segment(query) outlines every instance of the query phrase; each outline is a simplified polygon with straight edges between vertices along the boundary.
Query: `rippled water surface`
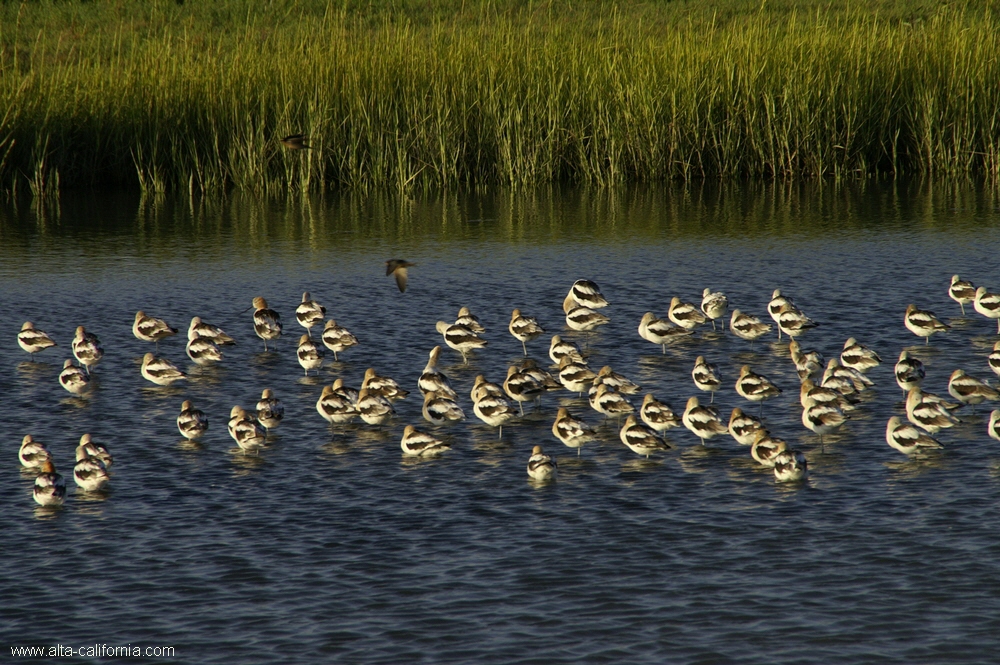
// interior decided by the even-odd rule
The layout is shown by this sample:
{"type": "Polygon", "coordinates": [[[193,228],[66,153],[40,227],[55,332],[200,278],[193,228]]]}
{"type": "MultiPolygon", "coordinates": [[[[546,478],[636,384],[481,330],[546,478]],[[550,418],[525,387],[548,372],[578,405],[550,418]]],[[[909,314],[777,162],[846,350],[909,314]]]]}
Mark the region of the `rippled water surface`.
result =
{"type": "MultiPolygon", "coordinates": [[[[7,427],[0,451],[0,630],[4,645],[103,645],[175,646],[174,663],[364,662],[369,663],[869,663],[994,662],[1000,645],[1000,445],[986,435],[987,408],[962,415],[962,425],[942,433],[943,453],[912,461],[885,445],[885,422],[904,410],[891,368],[901,349],[911,347],[927,366],[926,389],[943,395],[956,367],[985,379],[997,324],[971,312],[965,319],[946,293],[951,274],[1000,290],[998,199],[973,187],[883,186],[640,190],[614,193],[560,192],[406,199],[356,197],[306,201],[154,201],[112,196],[65,196],[59,204],[0,207],[0,385],[7,427]],[[504,430],[503,440],[473,417],[468,391],[478,372],[498,383],[523,351],[506,329],[513,307],[536,316],[549,333],[587,343],[564,327],[560,302],[574,279],[597,280],[610,302],[611,321],[589,341],[591,366],[611,365],[680,410],[695,390],[689,371],[702,354],[724,371],[721,410],[750,406],[732,388],[740,365],[749,364],[786,390],[763,407],[769,429],[807,454],[811,472],[808,482],[781,486],[728,436],[703,446],[683,427],[669,432],[674,451],[646,461],[621,445],[616,428],[574,395],[556,392],[504,430]],[[785,345],[772,336],[755,346],[707,327],[663,353],[635,332],[644,311],[665,315],[671,296],[697,301],[704,286],[726,291],[733,306],[763,317],[772,289],[780,288],[822,326],[801,338],[804,346],[835,356],[850,335],[876,349],[886,362],[869,373],[877,385],[847,426],[824,445],[799,422],[798,382],[785,345]],[[463,366],[459,354],[445,348],[442,363],[471,419],[448,428],[422,422],[416,380],[439,336],[433,326],[467,304],[486,326],[489,346],[463,366]],[[132,337],[131,323],[139,308],[183,329],[194,314],[223,327],[239,340],[216,368],[196,368],[186,359],[182,334],[160,343],[159,352],[192,373],[187,385],[157,388],[139,376],[140,358],[153,347],[132,337]],[[314,409],[323,385],[339,377],[357,387],[367,366],[398,379],[413,394],[397,404],[398,418],[382,430],[360,424],[331,430],[314,409]],[[294,309],[306,289],[362,342],[307,378],[296,362],[294,309]],[[251,407],[268,386],[286,404],[286,419],[259,457],[240,454],[225,430],[232,405],[251,407]],[[47,444],[70,487],[62,510],[41,511],[31,499],[32,477],[19,472],[16,449],[26,432],[47,444]],[[71,398],[55,380],[77,324],[101,336],[106,352],[89,399],[71,398]],[[85,431],[115,454],[110,491],[89,497],[72,486],[72,455],[85,431]],[[550,425],[560,404],[599,428],[601,440],[577,454],[551,437],[550,425]],[[398,440],[407,423],[437,431],[455,446],[441,458],[415,461],[403,457],[398,440]],[[259,294],[284,316],[286,335],[266,354],[244,311],[259,294]],[[950,319],[953,329],[926,346],[901,325],[910,302],[950,319]],[[174,422],[182,400],[190,399],[210,416],[210,430],[199,446],[183,443],[174,422]],[[14,340],[25,319],[52,334],[60,345],[29,362],[14,340]],[[528,480],[525,461],[536,443],[559,458],[559,479],[542,485],[528,480]],[[383,273],[386,258],[416,261],[405,295],[383,273]]],[[[547,336],[528,343],[529,354],[548,366],[547,336]]]]}

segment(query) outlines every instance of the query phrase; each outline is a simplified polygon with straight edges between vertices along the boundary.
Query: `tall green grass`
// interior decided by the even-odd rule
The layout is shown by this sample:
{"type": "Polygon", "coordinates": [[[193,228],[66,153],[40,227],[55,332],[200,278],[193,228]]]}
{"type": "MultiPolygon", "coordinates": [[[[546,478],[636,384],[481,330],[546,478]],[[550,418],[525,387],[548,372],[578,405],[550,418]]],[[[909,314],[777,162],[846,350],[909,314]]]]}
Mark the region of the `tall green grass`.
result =
{"type": "Polygon", "coordinates": [[[602,184],[701,178],[861,177],[880,174],[923,174],[998,178],[1000,164],[1000,32],[987,4],[957,9],[932,6],[916,17],[892,4],[884,15],[860,8],[795,10],[794,6],[731,2],[713,11],[672,3],[619,10],[601,3],[523,3],[502,9],[488,2],[352,3],[272,2],[259,6],[234,0],[191,8],[171,2],[0,4],[0,187],[45,192],[66,185],[137,185],[148,191],[240,189],[265,192],[379,187],[406,188],[491,184],[523,186],[556,181],[602,184]],[[277,138],[300,131],[311,136],[311,151],[284,152],[277,138]]]}

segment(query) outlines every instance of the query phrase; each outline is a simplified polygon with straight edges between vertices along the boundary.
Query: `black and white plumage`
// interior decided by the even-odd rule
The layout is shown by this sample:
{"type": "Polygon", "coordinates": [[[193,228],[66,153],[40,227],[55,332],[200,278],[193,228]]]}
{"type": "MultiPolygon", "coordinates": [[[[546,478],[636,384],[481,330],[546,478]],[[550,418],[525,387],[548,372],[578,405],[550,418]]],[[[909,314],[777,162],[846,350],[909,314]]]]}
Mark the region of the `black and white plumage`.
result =
{"type": "Polygon", "coordinates": [[[807,396],[801,418],[804,426],[820,436],[821,444],[824,436],[837,430],[846,422],[847,418],[841,410],[828,404],[820,404],[807,396]]]}
{"type": "Polygon", "coordinates": [[[535,445],[533,449],[527,465],[527,472],[530,477],[535,480],[548,480],[554,478],[557,474],[557,464],[555,460],[548,455],[544,454],[542,447],[535,445]]]}
{"type": "Polygon", "coordinates": [[[723,292],[712,292],[710,288],[703,289],[703,296],[701,306],[702,313],[712,322],[713,330],[716,330],[715,320],[725,316],[729,305],[728,298],[723,292]]]}
{"type": "MultiPolygon", "coordinates": [[[[389,377],[377,375],[374,368],[368,368],[365,372],[364,378],[362,384],[362,389],[366,389],[371,393],[380,395],[393,402],[403,399],[410,393],[401,388],[395,380],[389,377]]],[[[340,392],[336,381],[334,387],[335,392],[340,392]]],[[[357,401],[357,394],[356,390],[353,399],[357,401]]],[[[343,385],[342,379],[338,379],[341,385],[343,385]]],[[[344,395],[350,397],[349,393],[344,395]]]]}
{"type": "Polygon", "coordinates": [[[809,330],[820,325],[807,316],[800,310],[792,305],[786,304],[779,310],[776,320],[779,330],[794,339],[809,330]]]}
{"type": "Polygon", "coordinates": [[[321,338],[324,345],[330,350],[334,352],[335,357],[335,361],[338,361],[338,353],[345,351],[345,350],[358,344],[357,338],[345,328],[337,324],[333,318],[326,322],[321,338]]]}
{"type": "Polygon", "coordinates": [[[209,424],[208,418],[202,411],[195,408],[190,400],[186,400],[182,402],[181,409],[176,421],[178,430],[185,439],[191,440],[195,440],[199,438],[207,431],[209,424]]]}
{"type": "Polygon", "coordinates": [[[520,372],[532,379],[541,386],[546,391],[560,390],[563,386],[554,376],[538,365],[537,361],[531,358],[525,358],[517,365],[520,372]]]}
{"type": "Polygon", "coordinates": [[[823,355],[817,351],[813,350],[803,350],[798,340],[792,339],[789,344],[790,357],[795,365],[797,374],[801,381],[819,374],[824,370],[825,362],[823,355]]]}
{"type": "Polygon", "coordinates": [[[563,357],[568,357],[571,361],[583,363],[583,356],[580,350],[575,344],[562,340],[561,335],[554,335],[551,340],[549,351],[549,356],[555,365],[559,365],[563,357]]]}
{"type": "Polygon", "coordinates": [[[958,274],[952,276],[948,292],[949,296],[959,304],[964,317],[965,315],[964,305],[973,302],[976,296],[976,287],[969,281],[960,279],[958,274]]]}
{"type": "Polygon", "coordinates": [[[863,392],[874,385],[874,382],[858,370],[850,367],[843,366],[837,358],[830,358],[828,362],[822,378],[822,385],[826,386],[830,381],[834,377],[845,380],[850,382],[855,392],[863,392]]]}
{"type": "Polygon", "coordinates": [[[579,457],[582,448],[586,443],[597,440],[597,433],[582,420],[577,419],[570,415],[568,409],[564,407],[560,407],[557,412],[557,416],[552,426],[552,432],[555,437],[568,447],[577,449],[579,457]]]}
{"type": "Polygon", "coordinates": [[[523,402],[532,401],[543,393],[545,389],[537,381],[520,370],[515,366],[509,366],[506,378],[503,384],[504,391],[510,398],[518,402],[521,413],[523,415],[523,402]]]}
{"type": "Polygon", "coordinates": [[[668,311],[668,319],[676,325],[689,331],[707,321],[707,317],[694,304],[686,302],[682,302],[679,297],[674,296],[671,301],[668,311]]]}
{"type": "Polygon", "coordinates": [[[501,397],[505,396],[502,386],[488,381],[485,379],[484,375],[480,374],[475,378],[473,387],[470,392],[470,397],[474,403],[488,396],[501,397]]]}
{"type": "Polygon", "coordinates": [[[862,373],[864,373],[882,363],[881,359],[875,351],[857,342],[856,338],[850,337],[845,341],[843,349],[840,355],[841,362],[844,366],[862,373]]]}
{"type": "Polygon", "coordinates": [[[441,350],[440,346],[434,346],[429,354],[429,359],[418,380],[418,388],[424,394],[430,392],[434,392],[446,395],[453,399],[457,399],[457,395],[450,385],[450,382],[445,374],[437,370],[437,364],[441,350]]]}
{"type": "Polygon", "coordinates": [[[394,259],[385,261],[386,271],[386,276],[393,275],[398,288],[401,293],[406,291],[408,280],[408,268],[418,265],[401,259],[394,259]]]}
{"type": "Polygon", "coordinates": [[[295,312],[297,322],[306,329],[309,337],[311,337],[311,328],[316,325],[322,322],[325,317],[326,309],[323,305],[312,299],[309,292],[303,292],[301,303],[297,307],[295,312]]]}
{"type": "Polygon", "coordinates": [[[930,450],[939,449],[943,447],[936,439],[922,432],[910,423],[904,423],[899,416],[892,416],[888,421],[886,429],[886,440],[889,446],[902,453],[908,455],[920,454],[930,450]]]}
{"type": "Polygon", "coordinates": [[[516,417],[517,411],[502,394],[498,395],[491,392],[481,396],[473,401],[473,411],[477,418],[492,427],[498,428],[498,439],[502,439],[502,428],[505,423],[516,417]]]}
{"type": "Polygon", "coordinates": [[[754,341],[766,334],[772,329],[772,325],[764,323],[757,317],[744,313],[738,309],[734,309],[731,316],[730,323],[730,329],[737,337],[751,342],[751,349],[754,341]]]}
{"type": "Polygon", "coordinates": [[[284,416],[284,407],[280,400],[275,397],[272,389],[264,389],[260,399],[256,404],[256,419],[269,431],[278,427],[284,416]]]}
{"type": "Polygon", "coordinates": [[[570,289],[568,294],[574,301],[579,306],[592,309],[600,309],[610,305],[601,292],[599,287],[595,282],[585,279],[581,279],[574,282],[570,289]]]}
{"type": "Polygon", "coordinates": [[[355,405],[356,400],[352,400],[342,395],[336,394],[332,386],[324,386],[321,395],[317,401],[316,406],[317,411],[330,425],[348,423],[358,415],[355,405]]]}
{"type": "Polygon", "coordinates": [[[1000,376],[1000,341],[995,342],[991,352],[988,357],[987,360],[988,365],[993,372],[999,376],[1000,376]]]}
{"type": "Polygon", "coordinates": [[[477,317],[471,313],[469,307],[463,306],[459,309],[455,324],[458,325],[464,326],[476,334],[481,334],[486,332],[486,329],[482,325],[477,317]]]}
{"type": "Polygon", "coordinates": [[[252,302],[253,312],[253,322],[255,334],[264,341],[265,351],[268,350],[267,342],[281,337],[283,327],[281,322],[279,313],[274,310],[269,308],[266,300],[262,297],[255,297],[252,302]]]}
{"type": "MultiPolygon", "coordinates": [[[[374,369],[370,368],[366,372],[366,379],[371,375],[371,380],[362,383],[362,387],[367,387],[370,391],[381,395],[392,401],[403,398],[410,393],[399,388],[395,381],[390,378],[375,376],[374,369]]],[[[331,386],[333,393],[346,399],[352,404],[356,404],[359,398],[360,390],[347,386],[342,378],[337,378],[331,386]]]]}
{"type": "Polygon", "coordinates": [[[993,410],[990,414],[987,430],[989,436],[995,440],[1000,441],[1000,410],[993,410]]]}
{"type": "Polygon", "coordinates": [[[187,355],[193,362],[199,365],[208,365],[223,360],[223,355],[221,351],[211,338],[205,337],[194,337],[187,342],[185,349],[187,355]]]}
{"type": "Polygon", "coordinates": [[[445,395],[431,392],[424,395],[424,400],[422,408],[422,414],[425,420],[434,424],[440,424],[462,420],[466,417],[464,412],[455,400],[445,395]]]}
{"type": "Polygon", "coordinates": [[[240,406],[234,406],[231,410],[228,430],[230,435],[244,453],[255,452],[266,444],[266,430],[256,418],[240,406]]]}
{"type": "Polygon", "coordinates": [[[114,461],[112,456],[104,445],[94,442],[92,435],[88,433],[84,433],[80,438],[77,449],[77,458],[78,460],[82,450],[84,455],[97,458],[103,463],[106,468],[110,469],[114,461]]]}
{"type": "Polygon", "coordinates": [[[81,445],[76,448],[76,461],[73,472],[73,477],[76,484],[85,492],[95,492],[105,488],[111,479],[104,464],[98,457],[89,455],[86,446],[81,445]]]}
{"type": "Polygon", "coordinates": [[[779,454],[775,457],[773,471],[776,482],[793,482],[803,480],[808,477],[808,464],[805,455],[799,451],[786,450],[779,454]]]}
{"type": "Polygon", "coordinates": [[[597,376],[583,361],[579,361],[573,360],[570,356],[566,356],[560,361],[558,378],[561,383],[568,391],[575,392],[581,394],[589,388],[597,376]]]}
{"type": "Polygon", "coordinates": [[[836,389],[824,386],[817,386],[812,379],[805,379],[800,386],[800,404],[802,408],[806,408],[807,399],[815,403],[828,405],[837,408],[846,413],[855,409],[854,403],[845,395],[836,389]]]}
{"type": "Polygon", "coordinates": [[[986,401],[995,401],[1000,400],[1000,392],[985,382],[967,374],[962,369],[955,369],[951,375],[948,384],[948,392],[961,403],[974,406],[986,401]]]}
{"type": "Polygon", "coordinates": [[[635,414],[630,414],[620,430],[619,437],[623,444],[635,453],[647,457],[656,452],[663,452],[673,448],[663,440],[653,429],[639,422],[635,414]]]}
{"type": "Polygon", "coordinates": [[[752,446],[756,438],[756,432],[764,430],[764,426],[760,419],[749,414],[744,413],[739,407],[733,409],[729,421],[728,432],[740,445],[752,446]]]}
{"type": "Polygon", "coordinates": [[[914,387],[908,391],[906,401],[906,413],[909,421],[930,434],[935,434],[941,430],[953,427],[960,422],[937,396],[922,392],[920,388],[914,387]]]}
{"type": "Polygon", "coordinates": [[[318,345],[307,335],[301,335],[296,351],[297,361],[303,369],[306,376],[308,376],[309,371],[314,369],[318,370],[322,367],[325,356],[324,350],[318,345]]]}
{"type": "Polygon", "coordinates": [[[508,328],[511,335],[522,342],[523,351],[525,356],[527,356],[526,347],[526,342],[544,333],[544,329],[538,324],[537,320],[533,317],[523,315],[519,309],[513,309],[508,328]]]}
{"type": "Polygon", "coordinates": [[[488,341],[479,337],[476,333],[466,326],[458,324],[450,324],[444,321],[438,321],[436,324],[436,329],[443,337],[446,344],[451,348],[457,351],[462,355],[464,364],[468,362],[468,355],[472,350],[484,348],[488,343],[488,341]]]}
{"type": "Polygon", "coordinates": [[[199,317],[195,316],[191,320],[188,331],[188,339],[192,340],[196,338],[206,338],[210,340],[217,346],[235,345],[235,340],[220,328],[204,321],[199,317]]]}
{"type": "Polygon", "coordinates": [[[89,374],[79,367],[74,365],[71,359],[66,359],[59,375],[59,382],[62,387],[72,394],[81,394],[89,390],[91,386],[91,380],[89,374]]]}
{"type": "Polygon", "coordinates": [[[909,304],[904,315],[904,324],[906,328],[916,335],[925,339],[925,344],[929,343],[930,336],[939,332],[949,330],[950,326],[939,320],[933,312],[926,310],[918,310],[914,304],[909,304]]]}
{"type": "Polygon", "coordinates": [[[579,304],[571,295],[567,295],[563,303],[566,326],[573,330],[583,332],[588,332],[593,330],[599,326],[608,324],[611,321],[609,317],[591,308],[579,304]]]}
{"type": "Polygon", "coordinates": [[[697,397],[690,397],[687,402],[682,421],[685,427],[701,440],[702,444],[716,435],[727,433],[729,428],[720,420],[718,411],[712,406],[702,406],[697,397]]]}
{"type": "Polygon", "coordinates": [[[450,449],[451,445],[429,434],[416,429],[414,425],[406,425],[400,442],[400,446],[404,454],[414,456],[431,457],[442,453],[450,449]]]}
{"type": "Polygon", "coordinates": [[[36,469],[41,467],[45,461],[51,460],[51,454],[43,443],[34,441],[32,434],[24,435],[18,454],[19,460],[22,466],[27,469],[36,469]]]}
{"type": "Polygon", "coordinates": [[[794,308],[793,300],[781,294],[780,289],[775,289],[772,294],[772,297],[767,306],[768,313],[778,326],[778,339],[781,339],[782,330],[779,319],[780,314],[786,305],[794,308]]]}
{"type": "Polygon", "coordinates": [[[18,344],[24,351],[28,352],[33,360],[34,354],[57,345],[46,332],[36,328],[32,322],[28,321],[23,323],[17,338],[18,344]]]}
{"type": "Polygon", "coordinates": [[[178,330],[170,326],[162,319],[146,315],[142,310],[136,312],[132,329],[135,337],[142,341],[158,343],[161,339],[177,334],[178,330]]]}
{"type": "Polygon", "coordinates": [[[640,386],[621,374],[614,372],[611,366],[605,365],[598,371],[597,375],[603,383],[626,395],[632,395],[640,392],[640,386]]]}
{"type": "Polygon", "coordinates": [[[766,377],[755,373],[751,369],[748,365],[743,365],[740,370],[740,373],[735,385],[736,392],[746,399],[752,402],[756,402],[762,405],[763,401],[777,397],[783,391],[766,377]]]}
{"type": "Polygon", "coordinates": [[[909,352],[905,350],[900,353],[897,363],[894,365],[894,375],[897,383],[904,392],[907,392],[913,388],[919,388],[925,377],[925,370],[922,362],[918,359],[910,356],[909,352]]]}
{"type": "Polygon", "coordinates": [[[642,421],[656,432],[663,432],[681,425],[681,418],[675,413],[670,405],[664,402],[658,401],[651,393],[645,395],[639,410],[639,414],[642,421]]]}
{"type": "Polygon", "coordinates": [[[770,435],[766,429],[760,429],[754,433],[754,441],[751,446],[751,457],[761,465],[768,468],[773,468],[775,464],[775,460],[778,455],[788,449],[787,443],[782,439],[770,435]]]}
{"type": "Polygon", "coordinates": [[[721,379],[719,375],[718,367],[714,364],[707,362],[704,356],[697,356],[695,364],[691,374],[693,381],[698,389],[711,393],[711,397],[710,401],[714,403],[714,394],[721,386],[721,379]]]}
{"type": "Polygon", "coordinates": [[[95,334],[87,332],[83,326],[78,326],[75,331],[75,335],[71,345],[72,351],[74,356],[80,364],[84,366],[89,376],[92,367],[97,365],[103,357],[104,351],[99,339],[95,334]]]}
{"type": "Polygon", "coordinates": [[[51,507],[63,505],[66,492],[65,482],[63,478],[56,470],[51,460],[45,460],[41,467],[41,472],[35,479],[33,489],[33,499],[40,505],[44,507],[51,507]]]}
{"type": "Polygon", "coordinates": [[[666,345],[674,341],[687,337],[692,334],[692,330],[674,324],[668,320],[659,319],[651,312],[646,312],[641,319],[638,329],[640,337],[650,342],[661,346],[662,354],[666,352],[666,345]]]}
{"type": "Polygon", "coordinates": [[[372,392],[366,388],[362,388],[359,392],[358,400],[356,407],[358,414],[366,424],[380,426],[386,423],[395,415],[395,411],[391,401],[381,395],[372,392]]]}
{"type": "Polygon", "coordinates": [[[998,327],[997,334],[1000,334],[1000,294],[988,293],[986,287],[979,287],[976,291],[973,303],[974,309],[983,316],[988,318],[997,320],[998,327]]]}
{"type": "Polygon", "coordinates": [[[633,413],[635,409],[634,405],[623,395],[606,384],[600,383],[594,394],[590,396],[589,401],[592,408],[608,417],[612,417],[620,418],[620,416],[633,413]]]}
{"type": "Polygon", "coordinates": [[[155,384],[163,386],[167,386],[177,381],[184,380],[188,377],[171,362],[163,358],[155,357],[153,353],[146,353],[143,358],[142,364],[140,370],[142,376],[149,381],[155,384]]]}

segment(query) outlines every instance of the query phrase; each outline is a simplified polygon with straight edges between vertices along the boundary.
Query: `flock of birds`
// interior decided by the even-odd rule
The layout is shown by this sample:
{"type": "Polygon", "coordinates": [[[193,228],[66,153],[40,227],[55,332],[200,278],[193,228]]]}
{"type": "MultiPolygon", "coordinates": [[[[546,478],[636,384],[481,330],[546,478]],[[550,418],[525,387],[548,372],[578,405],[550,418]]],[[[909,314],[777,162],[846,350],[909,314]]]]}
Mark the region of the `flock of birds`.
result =
{"type": "MultiPolygon", "coordinates": [[[[641,387],[608,366],[592,369],[583,350],[558,335],[552,336],[548,354],[554,365],[550,372],[528,357],[527,344],[545,332],[536,319],[514,308],[507,330],[523,345],[524,361],[510,366],[501,385],[477,376],[470,393],[474,415],[503,435],[503,426],[524,414],[524,403],[538,401],[547,391],[564,390],[587,396],[591,408],[620,422],[620,442],[645,458],[673,447],[661,434],[682,425],[703,443],[725,433],[747,448],[754,461],[772,469],[776,482],[800,481],[808,476],[806,456],[769,432],[762,421],[763,403],[781,394],[782,389],[747,365],[741,366],[734,390],[750,403],[758,403],[757,416],[735,407],[726,421],[712,403],[722,384],[717,367],[698,355],[691,376],[696,388],[709,394],[709,405],[692,395],[681,413],[647,393],[638,407],[630,399],[641,387]]],[[[766,307],[773,324],[729,306],[726,294],[705,289],[700,305],[673,297],[665,320],[647,311],[638,325],[639,336],[663,349],[709,323],[714,327],[729,314],[730,332],[751,344],[777,327],[778,339],[788,335],[790,356],[800,380],[801,423],[821,438],[838,430],[859,406],[859,396],[874,384],[866,375],[882,358],[852,337],[847,340],[840,355],[825,362],[820,353],[802,348],[797,338],[818,325],[777,289],[766,307]]],[[[920,389],[926,372],[920,360],[902,350],[894,369],[896,383],[905,393],[906,420],[892,415],[885,428],[887,445],[909,456],[943,447],[934,435],[959,423],[955,410],[1000,399],[997,389],[957,368],[951,375],[947,389],[954,402],[920,389]]],[[[409,395],[396,381],[369,368],[359,389],[348,387],[341,378],[323,388],[315,409],[332,426],[360,419],[368,425],[383,427],[397,414],[393,404],[409,395]]],[[[335,357],[359,343],[355,336],[326,316],[326,308],[304,293],[294,315],[304,329],[295,352],[305,375],[323,366],[326,347],[335,357]],[[312,329],[322,323],[320,344],[312,339],[312,329]]],[[[244,454],[254,454],[267,444],[269,432],[280,425],[285,409],[270,389],[265,389],[252,412],[234,405],[227,430],[244,454]]],[[[435,426],[467,417],[447,376],[437,368],[442,348],[435,345],[416,384],[423,395],[422,417],[435,426]]],[[[28,434],[23,438],[18,457],[25,470],[36,474],[32,496],[42,506],[61,506],[67,489],[46,446],[28,434]]],[[[611,319],[600,311],[610,304],[595,282],[578,279],[569,290],[562,304],[567,328],[588,334],[611,319]]],[[[73,395],[91,390],[91,372],[105,355],[99,338],[78,326],[70,348],[78,364],[67,358],[57,379],[73,395]]],[[[108,486],[113,458],[106,448],[84,433],[77,448],[73,479],[83,492],[97,492],[108,486]]],[[[440,321],[435,325],[445,344],[464,358],[486,346],[485,329],[467,307],[462,307],[455,322],[440,321]]],[[[188,329],[186,353],[195,364],[206,365],[222,361],[222,349],[236,341],[222,330],[194,316],[188,329]]],[[[1000,297],[953,275],[948,293],[962,308],[971,303],[977,312],[1000,323],[1000,297]]],[[[554,438],[576,451],[599,437],[595,429],[560,406],[551,428],[554,438]]],[[[450,448],[450,443],[407,423],[399,445],[406,456],[434,456],[450,448]]],[[[254,331],[265,346],[284,332],[280,315],[259,296],[252,301],[254,331]]],[[[187,379],[186,374],[167,359],[146,352],[139,372],[147,381],[164,386],[187,379]]],[[[950,327],[936,316],[911,304],[905,309],[904,326],[925,341],[950,327]]],[[[138,311],[132,324],[135,338],[155,344],[179,332],[164,321],[138,311]]],[[[177,418],[178,431],[188,440],[197,440],[209,427],[207,416],[186,399],[177,418]]],[[[57,345],[45,332],[25,321],[18,335],[18,345],[32,356],[57,345]]],[[[527,474],[538,481],[556,477],[557,461],[535,445],[527,463],[527,474]]],[[[386,262],[386,275],[393,275],[401,292],[406,290],[408,268],[416,264],[394,259],[386,262]]],[[[989,417],[988,435],[1000,441],[1000,410],[993,410],[989,417]]],[[[1000,376],[1000,340],[987,359],[991,371],[1000,376]]]]}

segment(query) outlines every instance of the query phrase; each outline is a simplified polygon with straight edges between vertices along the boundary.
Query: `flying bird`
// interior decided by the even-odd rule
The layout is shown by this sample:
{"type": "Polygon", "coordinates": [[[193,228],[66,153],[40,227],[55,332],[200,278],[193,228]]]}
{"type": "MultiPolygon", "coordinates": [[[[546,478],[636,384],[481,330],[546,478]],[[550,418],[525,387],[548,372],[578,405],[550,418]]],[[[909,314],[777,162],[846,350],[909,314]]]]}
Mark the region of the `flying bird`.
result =
{"type": "Polygon", "coordinates": [[[393,275],[395,279],[400,292],[405,292],[407,284],[407,268],[417,265],[401,259],[393,259],[385,262],[386,268],[386,276],[393,275]]]}
{"type": "Polygon", "coordinates": [[[283,146],[292,151],[305,150],[311,149],[311,146],[307,145],[308,136],[303,134],[292,134],[279,139],[283,146]]]}

